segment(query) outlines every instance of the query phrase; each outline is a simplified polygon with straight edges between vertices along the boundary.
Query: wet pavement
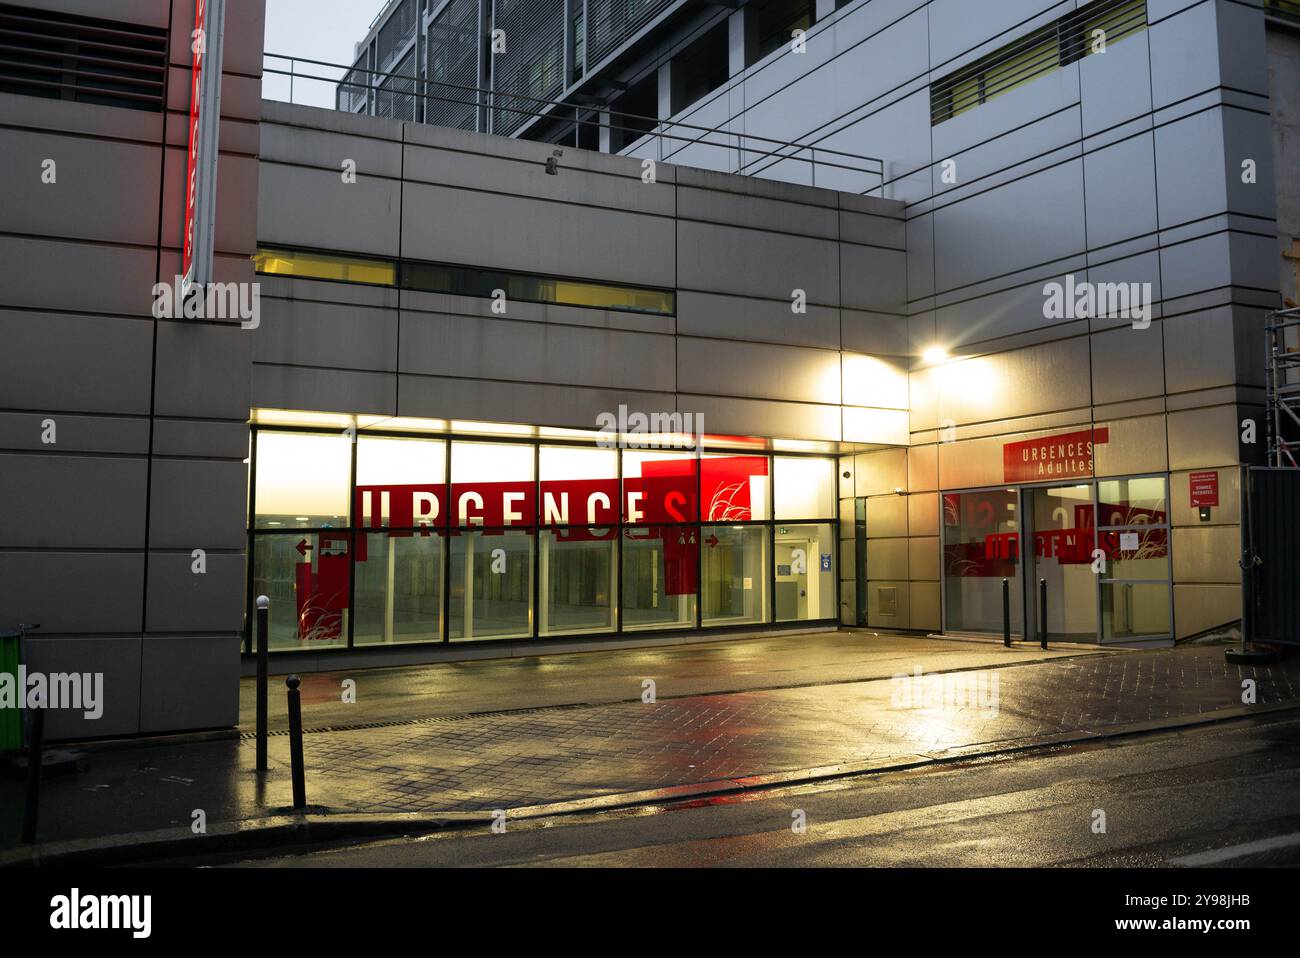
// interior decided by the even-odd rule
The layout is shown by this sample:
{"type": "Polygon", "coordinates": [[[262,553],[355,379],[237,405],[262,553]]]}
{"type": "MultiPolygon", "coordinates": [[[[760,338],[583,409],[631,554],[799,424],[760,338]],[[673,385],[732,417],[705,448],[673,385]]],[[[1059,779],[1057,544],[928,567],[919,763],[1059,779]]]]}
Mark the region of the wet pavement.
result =
{"type": "MultiPolygon", "coordinates": [[[[504,809],[598,795],[753,776],[835,764],[931,755],[968,747],[995,747],[1053,733],[1119,731],[1135,723],[1184,718],[1243,707],[1243,680],[1255,680],[1257,704],[1300,703],[1300,659],[1258,668],[1226,664],[1222,645],[1139,651],[1063,649],[1042,660],[1037,650],[854,632],[671,648],[547,657],[510,663],[457,663],[412,670],[319,675],[304,707],[305,745],[309,802],[344,812],[426,812],[504,809]],[[357,705],[335,704],[344,677],[357,681],[357,705]],[[407,683],[427,690],[422,710],[402,688],[407,683]],[[656,701],[641,701],[644,679],[655,680],[656,701]],[[476,665],[491,677],[469,689],[476,665]],[[440,697],[427,691],[440,687],[455,689],[440,697]],[[540,671],[552,674],[527,688],[540,671]]],[[[249,739],[92,749],[81,773],[48,780],[43,795],[41,836],[52,841],[170,826],[186,834],[197,809],[211,822],[257,817],[289,806],[288,737],[278,733],[269,740],[273,770],[263,780],[253,772],[254,743],[249,739]]],[[[7,829],[22,790],[11,782],[0,789],[7,829]]]]}

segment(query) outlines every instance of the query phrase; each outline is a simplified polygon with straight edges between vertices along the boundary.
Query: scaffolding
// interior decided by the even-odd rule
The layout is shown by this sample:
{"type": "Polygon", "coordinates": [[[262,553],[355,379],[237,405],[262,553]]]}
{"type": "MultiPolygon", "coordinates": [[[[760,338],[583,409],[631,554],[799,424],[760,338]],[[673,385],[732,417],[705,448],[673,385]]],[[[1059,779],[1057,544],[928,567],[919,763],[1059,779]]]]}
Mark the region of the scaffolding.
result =
{"type": "Polygon", "coordinates": [[[1265,318],[1265,347],[1268,449],[1268,464],[1275,468],[1300,468],[1300,439],[1289,439],[1284,436],[1284,424],[1288,424],[1285,431],[1292,436],[1300,436],[1300,335],[1290,332],[1300,327],[1300,308],[1293,307],[1269,313],[1265,318]]]}

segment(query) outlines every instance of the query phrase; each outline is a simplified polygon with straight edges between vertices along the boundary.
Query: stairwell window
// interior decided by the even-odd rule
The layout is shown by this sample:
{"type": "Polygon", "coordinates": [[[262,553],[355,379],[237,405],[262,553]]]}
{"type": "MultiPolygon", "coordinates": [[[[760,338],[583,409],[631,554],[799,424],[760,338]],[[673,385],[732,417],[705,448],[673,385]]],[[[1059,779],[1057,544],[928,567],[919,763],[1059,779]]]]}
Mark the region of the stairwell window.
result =
{"type": "Polygon", "coordinates": [[[1147,25],[1146,0],[1100,0],[1088,6],[1011,43],[935,82],[931,89],[932,125],[938,125],[1012,90],[1112,45],[1145,29],[1147,25]]]}

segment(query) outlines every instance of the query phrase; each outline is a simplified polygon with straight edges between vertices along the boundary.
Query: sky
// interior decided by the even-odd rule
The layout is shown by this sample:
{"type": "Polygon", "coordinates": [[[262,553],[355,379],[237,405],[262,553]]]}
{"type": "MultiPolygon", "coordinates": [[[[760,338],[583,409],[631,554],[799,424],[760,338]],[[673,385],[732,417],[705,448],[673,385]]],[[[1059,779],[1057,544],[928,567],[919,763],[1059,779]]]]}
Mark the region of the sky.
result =
{"type": "MultiPolygon", "coordinates": [[[[266,25],[264,49],[266,53],[301,57],[333,63],[351,64],[354,44],[365,36],[372,21],[385,4],[385,0],[266,0],[266,25]]],[[[294,78],[293,87],[293,102],[330,107],[334,106],[334,83],[294,78]]],[[[262,94],[269,99],[289,100],[290,91],[289,76],[265,74],[262,94]]],[[[319,66],[302,64],[294,66],[294,73],[305,72],[334,79],[342,72],[319,66]]],[[[280,70],[290,70],[286,60],[268,59],[267,66],[280,70]]]]}

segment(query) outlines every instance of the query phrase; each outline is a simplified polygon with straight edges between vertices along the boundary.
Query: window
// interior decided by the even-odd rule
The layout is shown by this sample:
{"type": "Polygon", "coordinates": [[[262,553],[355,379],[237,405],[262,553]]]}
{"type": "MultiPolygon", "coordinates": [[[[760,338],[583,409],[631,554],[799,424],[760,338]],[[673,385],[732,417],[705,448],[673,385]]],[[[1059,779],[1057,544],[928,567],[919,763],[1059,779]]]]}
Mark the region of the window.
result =
{"type": "Polygon", "coordinates": [[[575,79],[583,77],[585,67],[586,38],[585,19],[585,11],[579,9],[574,15],[572,26],[573,33],[574,69],[575,79]]]}
{"type": "Polygon", "coordinates": [[[158,112],[162,110],[167,47],[167,31],[147,26],[2,4],[0,8],[0,92],[158,112]]]}
{"type": "Polygon", "coordinates": [[[832,518],[835,514],[836,493],[835,460],[827,458],[801,457],[777,457],[774,461],[775,519],[803,519],[832,518]]]}
{"type": "Polygon", "coordinates": [[[572,279],[523,274],[471,267],[379,259],[324,252],[263,248],[254,257],[255,268],[259,274],[388,286],[397,285],[399,268],[401,288],[412,290],[491,299],[497,290],[503,290],[510,300],[672,316],[675,311],[675,294],[670,291],[572,279]]]}
{"type": "Polygon", "coordinates": [[[256,483],[257,501],[256,525],[260,528],[335,528],[348,526],[351,461],[351,442],[346,436],[299,433],[259,432],[257,443],[256,483]]]}
{"type": "Polygon", "coordinates": [[[932,125],[938,125],[1017,87],[1100,50],[1102,39],[1107,47],[1146,28],[1146,0],[1099,0],[1094,3],[1022,38],[935,82],[931,90],[932,125]]]}
{"type": "Polygon", "coordinates": [[[1102,638],[1162,637],[1170,634],[1170,578],[1169,521],[1167,509],[1167,479],[1162,475],[1098,481],[1097,487],[1097,545],[1106,555],[1105,571],[1099,578],[1102,638]]]}
{"type": "Polygon", "coordinates": [[[254,257],[255,268],[258,273],[270,275],[281,275],[309,279],[318,279],[391,286],[396,283],[396,266],[393,262],[328,254],[269,249],[260,249],[254,257]]]}
{"type": "MultiPolygon", "coordinates": [[[[330,432],[285,426],[257,425],[253,445],[250,612],[255,595],[271,596],[271,645],[282,651],[619,633],[836,619],[834,459],[735,450],[613,449],[558,433],[543,440],[382,431],[330,432]]],[[[1150,508],[1153,491],[1135,483],[1127,492],[1135,509],[1150,508]]]]}
{"type": "Polygon", "coordinates": [[[769,527],[765,525],[747,525],[733,526],[713,525],[701,527],[701,548],[703,623],[707,626],[718,626],[762,623],[769,620],[768,599],[768,554],[769,527]]]}

